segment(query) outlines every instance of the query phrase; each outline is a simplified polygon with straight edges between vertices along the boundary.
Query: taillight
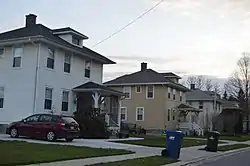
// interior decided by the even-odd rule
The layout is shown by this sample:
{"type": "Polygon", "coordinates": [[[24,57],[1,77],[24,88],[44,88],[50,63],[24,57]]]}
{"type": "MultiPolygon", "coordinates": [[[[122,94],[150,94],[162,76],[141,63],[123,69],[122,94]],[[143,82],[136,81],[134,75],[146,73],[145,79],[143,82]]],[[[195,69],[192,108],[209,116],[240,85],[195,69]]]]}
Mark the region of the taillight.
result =
{"type": "Polygon", "coordinates": [[[58,127],[64,127],[65,125],[65,123],[59,122],[58,125],[58,127]]]}

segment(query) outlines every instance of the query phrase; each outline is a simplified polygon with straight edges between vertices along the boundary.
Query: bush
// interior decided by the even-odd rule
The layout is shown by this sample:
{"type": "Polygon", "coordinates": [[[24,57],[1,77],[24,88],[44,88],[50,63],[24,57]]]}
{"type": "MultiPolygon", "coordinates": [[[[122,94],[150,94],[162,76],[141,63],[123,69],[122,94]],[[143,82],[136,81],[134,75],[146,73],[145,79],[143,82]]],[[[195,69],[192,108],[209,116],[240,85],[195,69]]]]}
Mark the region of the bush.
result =
{"type": "Polygon", "coordinates": [[[89,108],[85,108],[84,110],[80,110],[74,113],[76,121],[79,123],[80,129],[80,138],[105,139],[109,138],[110,134],[111,133],[107,130],[107,126],[104,119],[100,114],[99,111],[100,113],[99,109],[89,108]]]}

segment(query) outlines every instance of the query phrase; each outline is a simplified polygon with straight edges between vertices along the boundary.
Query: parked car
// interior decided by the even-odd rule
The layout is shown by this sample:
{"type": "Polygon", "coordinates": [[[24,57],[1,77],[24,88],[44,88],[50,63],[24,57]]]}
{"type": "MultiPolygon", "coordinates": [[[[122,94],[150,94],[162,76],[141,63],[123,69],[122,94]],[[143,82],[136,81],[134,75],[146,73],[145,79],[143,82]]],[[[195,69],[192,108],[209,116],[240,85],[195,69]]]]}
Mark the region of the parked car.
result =
{"type": "Polygon", "coordinates": [[[34,114],[20,121],[11,123],[7,128],[6,133],[7,134],[9,134],[12,138],[16,138],[20,136],[24,136],[32,138],[40,138],[45,139],[48,141],[54,141],[58,139],[64,138],[69,142],[73,141],[74,138],[78,137],[80,129],[78,123],[72,118],[73,117],[48,114],[34,114]]]}
{"type": "Polygon", "coordinates": [[[130,123],[126,123],[122,122],[121,124],[121,128],[119,133],[117,133],[117,137],[120,138],[126,138],[130,136],[131,135],[142,135],[140,134],[146,135],[146,130],[140,126],[135,125],[137,124],[130,123]]]}

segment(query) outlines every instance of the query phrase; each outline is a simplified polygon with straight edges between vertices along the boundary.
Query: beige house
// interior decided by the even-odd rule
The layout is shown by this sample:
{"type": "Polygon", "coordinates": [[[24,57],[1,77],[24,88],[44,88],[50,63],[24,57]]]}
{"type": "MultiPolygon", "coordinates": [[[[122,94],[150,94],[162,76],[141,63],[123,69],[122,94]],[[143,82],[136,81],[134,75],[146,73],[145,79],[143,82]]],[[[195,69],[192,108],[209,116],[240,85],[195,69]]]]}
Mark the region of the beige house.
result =
{"type": "Polygon", "coordinates": [[[192,107],[186,104],[186,92],[190,90],[179,83],[180,77],[171,72],[167,73],[160,73],[155,71],[151,69],[147,69],[147,63],[141,63],[141,70],[134,73],[121,76],[113,80],[103,83],[107,86],[119,91],[121,91],[127,95],[121,102],[120,117],[122,122],[127,122],[136,124],[141,126],[149,130],[175,129],[179,128],[181,122],[190,122],[187,117],[189,112],[199,112],[199,110],[192,107]]]}

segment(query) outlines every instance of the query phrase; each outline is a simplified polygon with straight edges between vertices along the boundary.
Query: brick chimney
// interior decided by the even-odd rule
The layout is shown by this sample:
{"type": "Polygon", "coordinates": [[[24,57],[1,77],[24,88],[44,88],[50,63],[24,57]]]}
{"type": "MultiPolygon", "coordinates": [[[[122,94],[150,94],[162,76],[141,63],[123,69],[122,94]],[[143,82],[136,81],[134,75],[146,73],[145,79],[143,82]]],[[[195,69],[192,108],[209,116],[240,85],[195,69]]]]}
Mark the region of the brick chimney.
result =
{"type": "Polygon", "coordinates": [[[24,26],[28,27],[36,25],[36,18],[37,16],[33,14],[28,14],[30,15],[26,15],[26,25],[24,26]]]}
{"type": "Polygon", "coordinates": [[[147,68],[147,63],[142,62],[141,65],[141,71],[145,71],[147,68]]]}

